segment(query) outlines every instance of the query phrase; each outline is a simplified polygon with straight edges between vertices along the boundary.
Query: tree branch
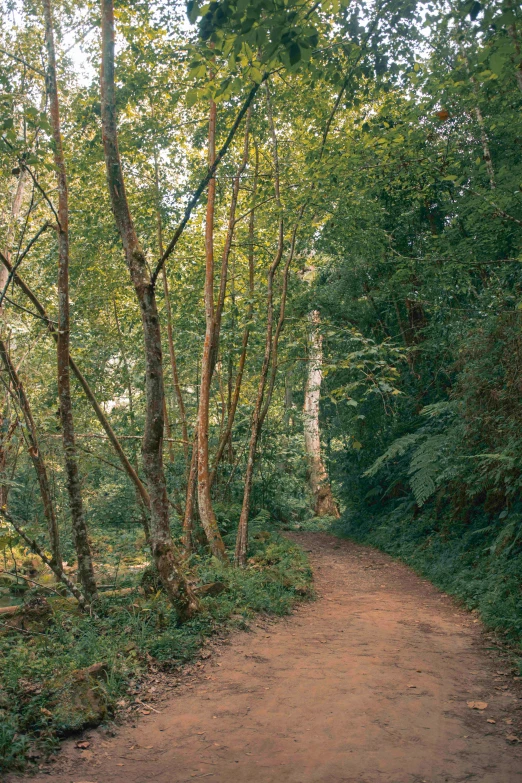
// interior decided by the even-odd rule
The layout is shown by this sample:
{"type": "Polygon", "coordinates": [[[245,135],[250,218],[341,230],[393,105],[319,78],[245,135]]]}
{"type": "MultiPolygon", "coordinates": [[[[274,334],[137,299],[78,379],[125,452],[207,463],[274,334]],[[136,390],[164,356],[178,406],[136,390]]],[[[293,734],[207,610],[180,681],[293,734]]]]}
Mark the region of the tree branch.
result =
{"type": "Polygon", "coordinates": [[[185,210],[184,216],[175,231],[173,237],[162,256],[158,261],[151,278],[151,282],[153,286],[155,285],[159,274],[163,266],[173,251],[191,217],[193,211],[206,187],[214,175],[219,165],[229,148],[240,125],[260,86],[268,77],[270,73],[265,73],[260,83],[253,86],[241,108],[235,120],[223,145],[218,152],[213,163],[208,169],[205,175],[189,201],[185,210]]]}
{"type": "Polygon", "coordinates": [[[8,277],[3,290],[0,293],[0,308],[1,308],[4,298],[11,282],[12,281],[17,269],[31,248],[37,241],[39,238],[50,225],[48,221],[46,221],[36,234],[30,241],[23,252],[19,256],[17,260],[9,272],[8,277]]]}

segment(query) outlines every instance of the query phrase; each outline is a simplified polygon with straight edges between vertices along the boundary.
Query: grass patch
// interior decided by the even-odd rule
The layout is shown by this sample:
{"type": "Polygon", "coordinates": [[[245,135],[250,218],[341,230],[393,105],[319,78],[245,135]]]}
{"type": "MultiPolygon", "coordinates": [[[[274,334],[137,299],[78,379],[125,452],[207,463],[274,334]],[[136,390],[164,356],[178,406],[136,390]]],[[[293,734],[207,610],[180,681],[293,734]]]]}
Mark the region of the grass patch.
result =
{"type": "Polygon", "coordinates": [[[144,675],[151,666],[175,667],[192,659],[206,638],[228,627],[240,626],[258,611],[280,616],[288,613],[295,602],[311,595],[312,574],[305,554],[299,547],[273,531],[256,529],[254,525],[247,568],[243,570],[225,567],[220,563],[201,554],[192,556],[191,565],[199,583],[222,582],[225,588],[220,595],[203,598],[203,611],[191,621],[180,625],[175,611],[160,592],[146,597],[137,590],[129,595],[100,598],[95,619],[73,611],[63,602],[53,602],[52,614],[41,627],[36,623],[26,631],[2,632],[0,636],[0,771],[21,770],[31,761],[43,759],[55,749],[60,737],[107,720],[114,713],[116,702],[127,694],[129,683],[144,675]]]}

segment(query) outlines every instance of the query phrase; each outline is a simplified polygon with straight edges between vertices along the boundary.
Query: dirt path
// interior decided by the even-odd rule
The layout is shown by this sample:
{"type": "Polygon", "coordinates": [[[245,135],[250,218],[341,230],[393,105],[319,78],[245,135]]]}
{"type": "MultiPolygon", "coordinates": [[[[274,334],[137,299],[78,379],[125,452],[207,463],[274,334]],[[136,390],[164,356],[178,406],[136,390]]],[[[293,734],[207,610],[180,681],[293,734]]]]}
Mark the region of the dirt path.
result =
{"type": "MultiPolygon", "coordinates": [[[[180,783],[199,779],[213,783],[458,783],[514,783],[522,780],[522,747],[511,737],[522,736],[522,691],[498,653],[488,653],[479,624],[429,584],[379,552],[321,534],[301,534],[294,537],[311,553],[319,600],[299,607],[293,616],[269,625],[260,622],[249,632],[234,634],[219,655],[207,660],[199,675],[154,707],[161,711],[141,718],[136,726],[124,725],[112,739],[91,731],[91,748],[81,752],[68,742],[51,778],[58,783],[180,783]],[[485,710],[470,709],[468,701],[488,702],[485,710]]],[[[48,774],[33,778],[34,783],[49,781],[48,774]]]]}

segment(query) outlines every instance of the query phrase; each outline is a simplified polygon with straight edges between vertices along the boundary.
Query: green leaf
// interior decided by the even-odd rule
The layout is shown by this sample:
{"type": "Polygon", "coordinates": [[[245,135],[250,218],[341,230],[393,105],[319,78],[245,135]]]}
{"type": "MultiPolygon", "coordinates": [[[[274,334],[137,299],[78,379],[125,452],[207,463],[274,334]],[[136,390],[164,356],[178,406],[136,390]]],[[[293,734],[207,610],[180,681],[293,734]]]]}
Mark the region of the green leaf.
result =
{"type": "Polygon", "coordinates": [[[294,65],[298,63],[301,59],[301,48],[297,42],[292,42],[288,49],[290,65],[294,65]]]}
{"type": "Polygon", "coordinates": [[[500,76],[503,70],[505,63],[505,58],[498,53],[494,53],[489,59],[489,65],[492,72],[498,76],[500,76]]]}

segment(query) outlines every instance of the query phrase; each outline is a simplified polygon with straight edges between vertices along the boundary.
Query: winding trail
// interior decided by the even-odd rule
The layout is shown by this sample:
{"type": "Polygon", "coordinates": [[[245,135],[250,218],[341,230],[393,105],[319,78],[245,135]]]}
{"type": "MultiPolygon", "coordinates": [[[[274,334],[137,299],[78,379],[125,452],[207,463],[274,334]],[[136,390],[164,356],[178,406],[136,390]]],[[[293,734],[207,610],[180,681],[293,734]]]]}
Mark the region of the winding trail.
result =
{"type": "MultiPolygon", "coordinates": [[[[454,602],[405,567],[380,552],[322,534],[298,534],[292,537],[309,551],[315,574],[318,600],[298,607],[292,616],[275,622],[258,620],[250,632],[235,633],[179,687],[134,726],[124,724],[111,739],[99,732],[90,732],[91,748],[81,752],[69,741],[51,779],[59,783],[180,783],[197,779],[217,783],[514,783],[522,780],[522,748],[514,737],[522,737],[522,690],[499,652],[488,650],[488,642],[475,617],[457,608],[454,602]],[[467,701],[488,702],[484,710],[469,708],[467,701]]],[[[32,778],[34,783],[49,781],[49,774],[32,778]]]]}

